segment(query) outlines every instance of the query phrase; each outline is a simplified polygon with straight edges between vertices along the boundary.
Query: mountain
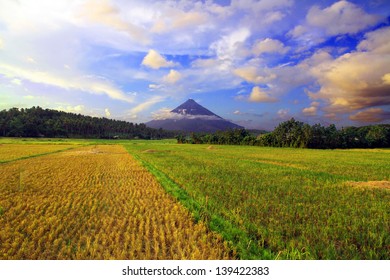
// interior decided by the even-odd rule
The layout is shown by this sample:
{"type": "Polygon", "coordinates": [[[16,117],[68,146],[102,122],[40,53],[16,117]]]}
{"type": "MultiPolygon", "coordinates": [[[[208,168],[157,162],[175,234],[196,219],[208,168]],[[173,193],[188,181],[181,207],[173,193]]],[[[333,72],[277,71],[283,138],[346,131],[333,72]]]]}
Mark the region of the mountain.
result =
{"type": "Polygon", "coordinates": [[[165,130],[178,130],[188,132],[215,132],[219,130],[221,131],[231,129],[239,129],[243,127],[230,122],[217,115],[199,104],[192,99],[190,99],[185,102],[174,109],[170,113],[163,117],[145,123],[148,127],[155,128],[161,128],[165,130]]]}
{"type": "Polygon", "coordinates": [[[188,99],[188,100],[171,111],[173,113],[182,114],[180,115],[207,116],[214,116],[218,118],[223,119],[222,118],[205,108],[196,102],[192,99],[188,99]]]}

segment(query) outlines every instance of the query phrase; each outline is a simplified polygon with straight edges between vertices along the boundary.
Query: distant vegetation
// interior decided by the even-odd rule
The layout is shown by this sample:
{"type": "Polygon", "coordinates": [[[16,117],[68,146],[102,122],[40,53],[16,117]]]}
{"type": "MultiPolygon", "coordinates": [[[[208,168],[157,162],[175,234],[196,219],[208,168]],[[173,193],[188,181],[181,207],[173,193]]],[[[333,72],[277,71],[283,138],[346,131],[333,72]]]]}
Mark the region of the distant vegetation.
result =
{"type": "Polygon", "coordinates": [[[272,147],[317,148],[322,149],[345,148],[379,148],[390,147],[390,124],[375,125],[360,127],[349,127],[338,129],[333,124],[327,127],[317,124],[311,126],[293,118],[278,125],[273,132],[259,131],[252,131],[244,129],[233,129],[211,133],[194,133],[188,134],[160,129],[151,128],[142,123],[136,124],[124,121],[82,115],[37,107],[26,109],[12,108],[8,110],[0,111],[0,137],[28,137],[69,138],[84,138],[107,139],[117,138],[126,139],[151,139],[176,138],[179,143],[244,145],[272,147]]]}
{"type": "Polygon", "coordinates": [[[342,148],[377,148],[390,147],[390,125],[386,124],[360,127],[347,127],[338,130],[334,124],[325,127],[320,124],[311,125],[293,119],[280,123],[273,132],[262,134],[257,136],[244,129],[240,129],[216,132],[212,134],[197,134],[193,133],[189,136],[181,135],[177,136],[178,143],[207,144],[249,145],[255,146],[276,147],[313,148],[325,149],[342,148]]]}
{"type": "Polygon", "coordinates": [[[144,124],[135,124],[124,121],[115,120],[104,118],[85,116],[78,114],[64,112],[48,109],[43,109],[39,107],[34,107],[27,109],[22,109],[14,108],[7,110],[0,111],[0,136],[15,137],[56,137],[79,138],[104,138],[102,139],[115,138],[132,139],[136,138],[145,139],[153,139],[170,138],[174,137],[174,133],[172,132],[149,128],[144,124]]]}

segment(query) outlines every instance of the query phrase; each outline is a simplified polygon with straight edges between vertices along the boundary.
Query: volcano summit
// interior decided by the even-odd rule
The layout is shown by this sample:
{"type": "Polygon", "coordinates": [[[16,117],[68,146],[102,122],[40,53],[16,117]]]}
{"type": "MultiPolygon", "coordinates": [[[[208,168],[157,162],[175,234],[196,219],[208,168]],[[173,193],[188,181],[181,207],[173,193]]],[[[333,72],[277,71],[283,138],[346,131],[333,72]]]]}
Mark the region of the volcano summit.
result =
{"type": "Polygon", "coordinates": [[[213,132],[231,129],[244,128],[240,126],[230,122],[217,115],[200,105],[192,99],[190,99],[185,102],[171,111],[166,116],[158,118],[146,123],[148,127],[167,130],[178,130],[188,132],[213,132]]]}

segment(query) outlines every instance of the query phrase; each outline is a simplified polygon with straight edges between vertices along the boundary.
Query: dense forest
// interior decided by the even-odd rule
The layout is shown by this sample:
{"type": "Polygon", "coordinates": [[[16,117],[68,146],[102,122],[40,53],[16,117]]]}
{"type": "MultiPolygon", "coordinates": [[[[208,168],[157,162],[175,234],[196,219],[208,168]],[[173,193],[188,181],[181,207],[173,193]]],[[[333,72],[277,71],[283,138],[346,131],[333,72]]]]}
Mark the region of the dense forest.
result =
{"type": "Polygon", "coordinates": [[[144,124],[135,124],[124,121],[115,120],[104,118],[86,116],[79,114],[70,113],[38,107],[33,107],[28,109],[24,109],[12,108],[8,110],[0,111],[0,136],[17,137],[58,137],[81,138],[115,138],[132,139],[136,138],[143,139],[151,139],[172,138],[176,135],[172,132],[149,128],[144,124]]]}
{"type": "Polygon", "coordinates": [[[197,134],[193,133],[189,136],[181,135],[176,136],[178,143],[207,144],[251,145],[256,146],[281,147],[310,148],[326,149],[343,148],[377,148],[390,147],[390,124],[375,125],[359,127],[347,127],[338,130],[334,124],[327,127],[317,124],[311,126],[293,118],[289,120],[281,123],[271,132],[255,136],[245,129],[241,129],[222,131],[211,134],[197,134]]]}

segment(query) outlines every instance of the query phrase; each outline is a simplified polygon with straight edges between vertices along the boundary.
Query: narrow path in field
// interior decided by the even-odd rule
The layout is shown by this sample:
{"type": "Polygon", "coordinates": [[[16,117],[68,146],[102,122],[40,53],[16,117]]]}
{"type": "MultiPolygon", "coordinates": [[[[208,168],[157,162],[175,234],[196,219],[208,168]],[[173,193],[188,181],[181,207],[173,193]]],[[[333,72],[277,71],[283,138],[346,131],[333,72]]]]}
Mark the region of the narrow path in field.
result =
{"type": "Polygon", "coordinates": [[[194,223],[191,213],[165,192],[152,175],[121,146],[100,145],[84,147],[54,154],[7,163],[0,165],[0,259],[225,259],[231,257],[230,251],[218,235],[209,232],[203,223],[194,223]]]}

